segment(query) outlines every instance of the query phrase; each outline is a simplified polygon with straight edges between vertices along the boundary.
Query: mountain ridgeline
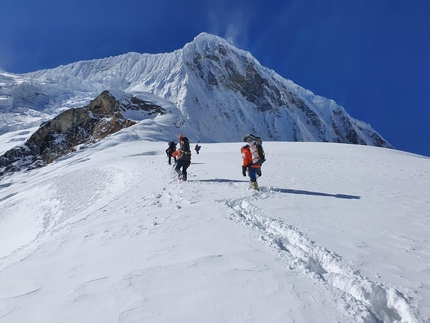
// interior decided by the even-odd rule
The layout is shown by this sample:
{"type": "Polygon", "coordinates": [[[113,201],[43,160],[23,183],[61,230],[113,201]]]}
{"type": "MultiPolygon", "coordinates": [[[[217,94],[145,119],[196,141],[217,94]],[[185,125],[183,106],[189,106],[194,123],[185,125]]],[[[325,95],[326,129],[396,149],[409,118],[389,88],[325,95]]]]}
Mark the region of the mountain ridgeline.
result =
{"type": "MultiPolygon", "coordinates": [[[[20,75],[0,73],[0,120],[5,126],[0,126],[0,134],[8,131],[25,129],[57,117],[60,113],[72,108],[84,107],[104,91],[114,93],[119,102],[125,98],[144,101],[159,107],[160,111],[151,117],[152,126],[159,126],[159,132],[166,135],[156,139],[171,141],[172,128],[178,133],[185,132],[189,138],[209,142],[231,142],[240,141],[245,133],[256,133],[265,140],[282,141],[310,141],[358,144],[392,148],[370,125],[351,117],[344,109],[333,101],[314,94],[262,66],[250,53],[237,48],[218,36],[202,33],[181,49],[166,54],[146,54],[130,53],[114,57],[78,62],[47,70],[42,70],[20,75]],[[32,114],[32,119],[21,118],[23,114],[32,114]]],[[[139,122],[143,118],[137,118],[133,122],[139,122]]]]}

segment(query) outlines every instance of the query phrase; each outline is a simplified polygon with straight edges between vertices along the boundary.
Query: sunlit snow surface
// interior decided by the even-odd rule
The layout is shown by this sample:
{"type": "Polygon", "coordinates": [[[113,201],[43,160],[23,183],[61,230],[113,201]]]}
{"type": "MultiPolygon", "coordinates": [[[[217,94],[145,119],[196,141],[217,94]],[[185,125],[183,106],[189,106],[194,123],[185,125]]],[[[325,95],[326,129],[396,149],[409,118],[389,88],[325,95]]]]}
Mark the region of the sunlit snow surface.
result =
{"type": "MultiPolygon", "coordinates": [[[[320,143],[264,142],[267,158],[259,183],[262,190],[258,192],[249,189],[247,180],[241,173],[240,143],[201,143],[201,153],[192,155],[188,182],[179,182],[165,156],[166,142],[150,140],[152,134],[141,123],[118,133],[95,145],[63,158],[44,168],[7,175],[0,183],[0,322],[10,323],[37,322],[327,322],[430,322],[430,187],[430,159],[421,156],[375,147],[320,143]]],[[[14,133],[0,136],[1,141],[14,142],[14,133]]],[[[24,134],[16,132],[16,142],[24,134]]]]}

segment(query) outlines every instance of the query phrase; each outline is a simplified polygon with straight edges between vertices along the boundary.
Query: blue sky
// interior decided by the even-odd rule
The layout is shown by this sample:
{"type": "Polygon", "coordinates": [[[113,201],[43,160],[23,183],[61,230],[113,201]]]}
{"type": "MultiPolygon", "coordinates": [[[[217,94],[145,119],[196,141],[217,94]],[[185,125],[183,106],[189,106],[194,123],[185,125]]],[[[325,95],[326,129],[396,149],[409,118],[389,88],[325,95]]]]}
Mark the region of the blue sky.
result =
{"type": "Polygon", "coordinates": [[[335,100],[353,117],[368,123],[397,149],[430,156],[429,98],[430,88],[430,0],[331,0],[279,0],[274,1],[250,0],[246,1],[166,0],[149,1],[143,0],[77,0],[73,1],[33,0],[3,0],[0,11],[0,69],[14,73],[21,73],[54,67],[82,60],[102,58],[131,52],[146,53],[159,53],[170,52],[181,48],[201,32],[208,32],[225,38],[241,49],[247,50],[264,65],[318,95],[335,100]]]}

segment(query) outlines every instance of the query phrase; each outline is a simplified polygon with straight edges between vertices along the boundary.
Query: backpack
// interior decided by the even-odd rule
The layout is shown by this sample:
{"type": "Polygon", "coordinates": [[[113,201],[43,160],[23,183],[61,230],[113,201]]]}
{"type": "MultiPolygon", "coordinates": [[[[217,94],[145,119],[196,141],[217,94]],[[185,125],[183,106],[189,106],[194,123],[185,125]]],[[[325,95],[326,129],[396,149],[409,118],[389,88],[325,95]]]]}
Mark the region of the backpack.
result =
{"type": "Polygon", "coordinates": [[[173,141],[169,142],[169,148],[172,152],[176,150],[176,148],[177,144],[173,141]]]}
{"type": "Polygon", "coordinates": [[[181,150],[187,152],[191,152],[190,147],[190,143],[187,137],[183,137],[181,140],[181,150]]]}
{"type": "Polygon", "coordinates": [[[248,143],[249,144],[249,148],[252,156],[252,164],[257,165],[262,165],[265,161],[265,154],[264,150],[262,146],[262,141],[260,137],[255,136],[251,134],[247,135],[243,138],[243,141],[248,143]]]}

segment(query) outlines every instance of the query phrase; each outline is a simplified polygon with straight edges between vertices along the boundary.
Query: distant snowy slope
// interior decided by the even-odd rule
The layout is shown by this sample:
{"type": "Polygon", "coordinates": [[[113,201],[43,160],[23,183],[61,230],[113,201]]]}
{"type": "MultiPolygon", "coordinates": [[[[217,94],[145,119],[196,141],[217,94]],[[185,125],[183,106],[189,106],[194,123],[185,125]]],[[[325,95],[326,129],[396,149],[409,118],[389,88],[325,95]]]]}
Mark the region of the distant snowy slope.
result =
{"type": "Polygon", "coordinates": [[[391,147],[370,125],[352,118],[345,110],[333,101],[315,95],[263,66],[248,52],[236,48],[223,39],[213,35],[202,33],[182,48],[171,53],[159,54],[146,54],[130,53],[114,57],[77,62],[52,69],[37,71],[18,76],[23,80],[18,83],[7,82],[1,90],[8,99],[7,104],[3,105],[3,111],[11,111],[17,108],[23,108],[53,114],[65,109],[84,105],[105,90],[120,90],[131,94],[148,93],[169,101],[179,110],[182,116],[173,126],[194,133],[202,140],[220,142],[241,140],[243,133],[256,132],[266,140],[311,141],[325,141],[391,147]]]}

